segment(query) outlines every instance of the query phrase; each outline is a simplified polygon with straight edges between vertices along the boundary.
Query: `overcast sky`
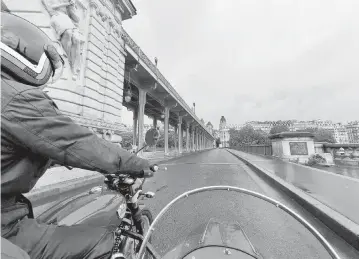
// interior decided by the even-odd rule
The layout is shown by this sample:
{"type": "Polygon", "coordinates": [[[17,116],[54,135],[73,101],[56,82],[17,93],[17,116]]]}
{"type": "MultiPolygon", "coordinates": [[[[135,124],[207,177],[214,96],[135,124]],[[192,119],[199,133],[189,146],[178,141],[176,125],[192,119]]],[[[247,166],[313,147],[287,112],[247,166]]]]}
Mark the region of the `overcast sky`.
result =
{"type": "MultiPolygon", "coordinates": [[[[195,102],[197,115],[217,127],[221,116],[225,116],[229,124],[239,124],[249,120],[328,119],[342,122],[359,119],[359,0],[186,0],[132,0],[138,11],[137,15],[122,25],[151,60],[158,56],[158,66],[162,73],[189,105],[195,102]]],[[[125,110],[123,123],[132,123],[132,114],[125,110]]]]}

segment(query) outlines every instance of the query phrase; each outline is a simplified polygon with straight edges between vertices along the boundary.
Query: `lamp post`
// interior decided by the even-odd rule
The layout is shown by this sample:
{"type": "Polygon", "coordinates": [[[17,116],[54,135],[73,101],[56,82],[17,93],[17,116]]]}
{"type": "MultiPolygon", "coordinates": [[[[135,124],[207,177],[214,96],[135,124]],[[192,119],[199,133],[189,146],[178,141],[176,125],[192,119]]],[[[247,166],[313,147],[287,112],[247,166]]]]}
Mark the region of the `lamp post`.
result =
{"type": "Polygon", "coordinates": [[[131,101],[132,97],[131,83],[131,79],[130,77],[131,69],[129,72],[128,87],[126,88],[124,96],[125,102],[129,103],[131,101]]]}

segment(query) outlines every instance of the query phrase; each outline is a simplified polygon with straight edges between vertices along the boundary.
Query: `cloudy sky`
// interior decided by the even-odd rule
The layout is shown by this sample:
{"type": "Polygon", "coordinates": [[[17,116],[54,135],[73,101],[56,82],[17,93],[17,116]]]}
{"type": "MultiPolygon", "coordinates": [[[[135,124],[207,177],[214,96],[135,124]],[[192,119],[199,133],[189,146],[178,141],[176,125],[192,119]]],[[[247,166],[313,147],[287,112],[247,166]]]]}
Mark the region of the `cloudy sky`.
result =
{"type": "MultiPolygon", "coordinates": [[[[322,119],[329,119],[337,121],[359,120],[359,0],[170,0],[132,0],[138,11],[138,15],[124,22],[123,26],[151,59],[157,56],[159,69],[189,105],[195,102],[197,115],[207,121],[211,121],[217,128],[221,115],[225,116],[229,124],[242,123],[249,120],[322,119]]],[[[131,123],[132,115],[125,110],[124,115],[124,123],[131,123]]]]}

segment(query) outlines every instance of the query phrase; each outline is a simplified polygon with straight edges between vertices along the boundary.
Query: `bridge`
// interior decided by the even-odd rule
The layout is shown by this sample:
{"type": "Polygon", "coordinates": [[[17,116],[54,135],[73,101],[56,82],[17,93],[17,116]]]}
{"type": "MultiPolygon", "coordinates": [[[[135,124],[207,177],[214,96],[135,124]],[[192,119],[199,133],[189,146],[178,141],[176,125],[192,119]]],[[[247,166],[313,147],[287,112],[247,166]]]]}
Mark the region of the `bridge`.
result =
{"type": "MultiPolygon", "coordinates": [[[[162,121],[164,125],[165,154],[169,154],[168,138],[170,125],[176,129],[178,142],[177,153],[198,151],[214,147],[214,138],[212,133],[196,115],[156,66],[122,27],[122,22],[131,18],[136,15],[136,9],[130,0],[105,1],[101,0],[75,0],[80,21],[79,30],[82,36],[81,40],[80,73],[74,76],[67,60],[65,73],[59,82],[47,86],[45,90],[56,102],[61,110],[78,123],[88,128],[104,139],[115,142],[120,138],[124,128],[122,121],[122,112],[124,107],[133,112],[133,127],[134,143],[138,143],[138,147],[142,147],[144,140],[144,115],[153,118],[153,126],[157,127],[157,121],[162,121]],[[184,136],[186,145],[182,146],[184,136]]],[[[2,8],[24,18],[38,26],[56,42],[57,38],[51,25],[51,18],[46,8],[57,1],[41,0],[2,0],[2,8]]]]}
{"type": "MultiPolygon", "coordinates": [[[[133,111],[133,133],[135,141],[141,148],[144,140],[144,119],[146,115],[153,119],[153,127],[157,126],[157,121],[163,121],[165,130],[165,154],[169,154],[168,138],[169,126],[175,127],[178,140],[177,153],[194,152],[190,155],[174,159],[170,162],[158,161],[168,167],[167,173],[160,172],[147,182],[145,188],[158,191],[155,200],[146,204],[156,214],[175,196],[185,191],[202,186],[215,185],[233,185],[263,193],[287,205],[313,225],[339,252],[341,258],[359,258],[359,224],[358,219],[359,212],[355,197],[358,197],[359,181],[348,175],[342,176],[290,162],[291,142],[301,142],[293,144],[293,151],[298,153],[295,158],[302,157],[304,151],[309,155],[320,149],[337,150],[336,146],[315,144],[312,139],[297,140],[284,140],[293,136],[277,136],[271,146],[262,146],[234,147],[226,149],[212,149],[214,140],[213,133],[203,123],[159,70],[156,60],[151,61],[126,31],[122,28],[122,22],[136,16],[136,9],[130,0],[75,0],[80,17],[79,30],[83,36],[80,41],[80,73],[74,76],[66,59],[66,71],[59,82],[49,85],[45,89],[56,102],[61,110],[82,126],[87,127],[100,137],[116,143],[124,129],[122,118],[123,108],[133,111]],[[285,157],[288,161],[280,160],[280,156],[285,157]],[[182,146],[184,136],[186,145],[182,146]]],[[[232,209],[242,214],[241,220],[246,221],[248,226],[259,222],[261,227],[255,226],[255,235],[261,240],[259,250],[265,257],[288,258],[327,258],[319,242],[315,243],[311,235],[277,209],[269,210],[265,204],[245,199],[233,199],[228,202],[232,209]],[[277,247],[288,248],[280,251],[277,247]]],[[[33,190],[27,195],[33,203],[36,217],[63,198],[72,197],[81,192],[88,192],[88,188],[103,182],[103,176],[97,173],[78,169],[71,171],[60,167],[50,169],[38,182],[33,190]]],[[[51,18],[43,4],[50,0],[2,0],[2,9],[23,17],[38,26],[56,42],[57,38],[51,25],[51,18]]],[[[202,213],[212,217],[206,210],[214,208],[224,202],[220,195],[212,196],[207,206],[197,206],[202,213]]],[[[197,210],[183,210],[183,228],[187,227],[197,210]]],[[[164,230],[166,242],[174,242],[178,232],[164,230]]],[[[358,161],[358,153],[342,154],[338,159],[358,161]]],[[[225,144],[228,140],[228,133],[224,129],[222,138],[225,144]]],[[[168,228],[173,226],[172,221],[161,226],[168,228]]],[[[203,200],[195,200],[202,205],[203,200]]]]}

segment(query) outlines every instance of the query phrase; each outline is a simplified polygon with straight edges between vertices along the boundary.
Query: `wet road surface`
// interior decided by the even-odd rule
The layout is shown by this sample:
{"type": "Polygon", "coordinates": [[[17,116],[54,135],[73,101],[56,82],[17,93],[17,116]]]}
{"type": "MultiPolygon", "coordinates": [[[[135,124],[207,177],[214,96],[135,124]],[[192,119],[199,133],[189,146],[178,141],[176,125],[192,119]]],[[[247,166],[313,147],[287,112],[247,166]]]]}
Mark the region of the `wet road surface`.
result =
{"type": "MultiPolygon", "coordinates": [[[[277,208],[260,200],[240,194],[224,192],[210,192],[190,197],[169,211],[154,232],[152,242],[162,255],[184,240],[192,230],[205,223],[211,218],[235,220],[240,222],[253,244],[264,258],[282,259],[295,258],[330,258],[328,254],[312,234],[288,215],[277,208]]],[[[285,204],[297,212],[318,229],[334,247],[342,258],[359,258],[359,252],[349,245],[295,202],[260,178],[243,163],[224,149],[216,149],[199,153],[165,162],[168,171],[159,171],[154,178],[148,179],[144,187],[144,191],[157,191],[155,198],[145,201],[146,205],[150,208],[154,215],[158,214],[165,205],[178,195],[194,188],[213,185],[229,185],[244,188],[264,194],[285,204]]],[[[46,209],[47,204],[35,208],[35,212],[46,209]]]]}
{"type": "MultiPolygon", "coordinates": [[[[329,256],[311,234],[292,218],[280,210],[260,200],[242,195],[231,195],[227,193],[213,192],[194,196],[177,206],[167,214],[162,225],[157,227],[153,238],[153,242],[162,254],[175,247],[172,243],[179,243],[197,226],[213,217],[236,219],[240,222],[253,244],[265,258],[329,258],[329,256]]],[[[244,188],[267,195],[283,203],[298,212],[318,228],[323,235],[335,246],[343,258],[359,258],[359,253],[284,194],[265,182],[239,160],[225,150],[221,149],[217,149],[197,154],[166,163],[168,170],[159,172],[156,176],[148,181],[144,190],[158,190],[155,198],[146,202],[155,215],[169,202],[178,195],[186,191],[200,187],[214,185],[229,185],[244,188]]]]}

